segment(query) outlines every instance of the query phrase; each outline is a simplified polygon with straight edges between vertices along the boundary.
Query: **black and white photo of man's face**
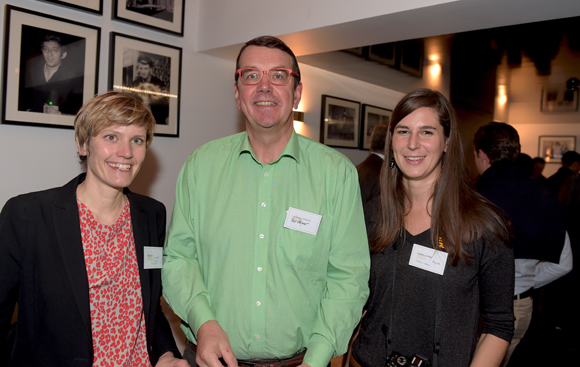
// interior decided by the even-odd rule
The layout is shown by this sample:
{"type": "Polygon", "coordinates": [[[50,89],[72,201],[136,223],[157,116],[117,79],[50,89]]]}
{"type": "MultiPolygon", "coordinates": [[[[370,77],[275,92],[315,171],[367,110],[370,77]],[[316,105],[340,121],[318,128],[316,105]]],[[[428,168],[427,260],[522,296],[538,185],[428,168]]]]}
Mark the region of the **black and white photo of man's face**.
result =
{"type": "Polygon", "coordinates": [[[139,63],[138,66],[137,70],[138,76],[144,79],[148,79],[151,71],[149,64],[145,63],[139,63]]]}
{"type": "Polygon", "coordinates": [[[58,43],[54,41],[48,41],[43,43],[42,47],[42,51],[46,64],[50,67],[58,67],[62,61],[67,56],[67,52],[62,50],[62,46],[58,43]]]}

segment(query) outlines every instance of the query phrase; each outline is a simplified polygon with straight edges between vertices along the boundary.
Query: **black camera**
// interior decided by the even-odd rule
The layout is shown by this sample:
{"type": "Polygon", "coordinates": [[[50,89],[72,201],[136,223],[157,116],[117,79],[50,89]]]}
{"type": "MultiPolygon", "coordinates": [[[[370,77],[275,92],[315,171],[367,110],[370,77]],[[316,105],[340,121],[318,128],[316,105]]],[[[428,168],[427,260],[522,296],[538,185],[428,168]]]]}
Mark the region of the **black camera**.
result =
{"type": "Polygon", "coordinates": [[[411,366],[422,367],[429,367],[430,365],[428,360],[421,357],[417,355],[415,355],[409,358],[402,355],[397,352],[393,351],[387,361],[385,365],[387,367],[411,366]]]}

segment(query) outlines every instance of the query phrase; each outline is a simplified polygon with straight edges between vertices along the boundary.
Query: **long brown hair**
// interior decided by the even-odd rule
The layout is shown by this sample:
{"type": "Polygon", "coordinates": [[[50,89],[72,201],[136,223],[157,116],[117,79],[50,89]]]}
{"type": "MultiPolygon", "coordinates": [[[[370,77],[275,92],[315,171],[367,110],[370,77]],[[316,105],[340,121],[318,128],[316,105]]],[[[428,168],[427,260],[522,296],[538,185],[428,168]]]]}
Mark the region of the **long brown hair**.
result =
{"type": "Polygon", "coordinates": [[[483,236],[494,235],[507,244],[510,238],[510,225],[506,215],[497,207],[475,192],[469,179],[462,145],[453,108],[446,98],[441,93],[428,89],[418,89],[404,96],[394,109],[386,139],[386,158],[384,162],[380,180],[381,188],[381,206],[373,233],[371,235],[371,248],[373,252],[380,252],[392,245],[404,227],[404,218],[407,213],[405,203],[410,201],[403,185],[403,174],[397,166],[390,168],[390,163],[394,158],[392,147],[393,132],[398,123],[407,116],[418,109],[424,107],[432,109],[437,115],[447,139],[447,149],[441,160],[441,172],[436,182],[432,196],[431,229],[431,244],[436,249],[441,238],[445,251],[452,256],[451,264],[457,264],[461,259],[470,265],[470,255],[465,251],[463,243],[469,243],[483,236]]]}

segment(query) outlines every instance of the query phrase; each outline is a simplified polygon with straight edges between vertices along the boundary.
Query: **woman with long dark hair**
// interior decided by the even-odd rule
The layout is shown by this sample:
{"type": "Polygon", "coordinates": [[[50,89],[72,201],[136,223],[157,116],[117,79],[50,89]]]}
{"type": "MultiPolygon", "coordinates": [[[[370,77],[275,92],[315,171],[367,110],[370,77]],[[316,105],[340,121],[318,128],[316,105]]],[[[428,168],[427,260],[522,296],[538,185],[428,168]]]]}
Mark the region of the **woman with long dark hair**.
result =
{"type": "Polygon", "coordinates": [[[503,212],[474,191],[468,177],[464,154],[455,116],[451,105],[441,93],[426,89],[419,89],[404,96],[393,111],[386,140],[386,157],[381,176],[381,196],[364,207],[372,253],[370,288],[371,292],[359,334],[353,345],[352,364],[365,367],[384,366],[388,359],[399,356],[409,357],[416,356],[430,362],[431,366],[499,366],[513,333],[513,305],[514,263],[512,250],[508,246],[510,239],[510,223],[503,212]],[[479,341],[478,332],[480,315],[483,321],[479,341]]]}

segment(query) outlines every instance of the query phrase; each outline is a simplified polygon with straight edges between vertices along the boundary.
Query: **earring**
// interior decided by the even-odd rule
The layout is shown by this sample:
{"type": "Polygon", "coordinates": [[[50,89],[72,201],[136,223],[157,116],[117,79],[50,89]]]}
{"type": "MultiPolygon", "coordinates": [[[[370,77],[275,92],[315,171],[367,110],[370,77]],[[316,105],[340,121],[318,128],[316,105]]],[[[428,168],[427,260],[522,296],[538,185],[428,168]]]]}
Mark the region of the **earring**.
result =
{"type": "Polygon", "coordinates": [[[395,166],[395,160],[393,156],[389,165],[390,168],[394,168],[395,166]]]}

